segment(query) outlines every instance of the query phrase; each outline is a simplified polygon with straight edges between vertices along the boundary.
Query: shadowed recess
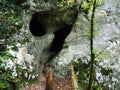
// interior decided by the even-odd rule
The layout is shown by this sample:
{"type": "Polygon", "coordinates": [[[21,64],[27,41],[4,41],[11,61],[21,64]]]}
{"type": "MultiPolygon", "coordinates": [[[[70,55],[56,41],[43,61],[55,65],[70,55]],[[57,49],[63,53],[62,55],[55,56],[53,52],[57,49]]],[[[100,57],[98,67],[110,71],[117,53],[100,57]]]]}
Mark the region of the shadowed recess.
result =
{"type": "Polygon", "coordinates": [[[62,49],[64,42],[66,38],[70,33],[75,22],[77,17],[77,11],[72,10],[68,11],[70,10],[62,12],[56,11],[43,11],[34,13],[30,22],[29,27],[30,31],[33,36],[35,36],[39,37],[49,33],[50,32],[51,32],[55,35],[54,36],[53,40],[50,46],[49,47],[49,58],[47,59],[50,59],[46,62],[50,62],[62,49]]]}

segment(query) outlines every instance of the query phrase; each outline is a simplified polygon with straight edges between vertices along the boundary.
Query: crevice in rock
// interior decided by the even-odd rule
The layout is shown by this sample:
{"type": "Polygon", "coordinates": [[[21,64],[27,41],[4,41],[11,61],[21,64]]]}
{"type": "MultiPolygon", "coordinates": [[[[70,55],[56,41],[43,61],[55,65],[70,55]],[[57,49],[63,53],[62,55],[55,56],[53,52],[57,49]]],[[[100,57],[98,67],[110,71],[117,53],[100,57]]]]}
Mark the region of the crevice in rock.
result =
{"type": "MultiPolygon", "coordinates": [[[[45,52],[46,56],[46,57],[43,58],[44,62],[44,63],[41,64],[44,65],[49,65],[52,60],[57,56],[62,49],[66,38],[70,33],[75,22],[77,18],[77,11],[71,10],[66,11],[62,11],[62,12],[58,10],[59,11],[45,11],[35,12],[33,15],[31,20],[29,24],[29,28],[32,35],[36,37],[40,37],[45,35],[48,34],[53,33],[54,35],[54,37],[51,43],[47,48],[44,48],[44,50],[43,55],[45,52]]],[[[42,60],[41,58],[40,62],[42,60]]]]}

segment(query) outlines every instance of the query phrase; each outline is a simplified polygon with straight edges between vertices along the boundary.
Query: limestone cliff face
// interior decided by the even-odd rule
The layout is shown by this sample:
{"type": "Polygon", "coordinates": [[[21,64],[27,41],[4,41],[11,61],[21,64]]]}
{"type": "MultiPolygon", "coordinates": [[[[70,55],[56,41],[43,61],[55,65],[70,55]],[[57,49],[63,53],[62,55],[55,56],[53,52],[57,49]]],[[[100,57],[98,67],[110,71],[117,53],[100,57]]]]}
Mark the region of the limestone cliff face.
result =
{"type": "MultiPolygon", "coordinates": [[[[99,32],[98,35],[95,36],[94,42],[94,46],[96,50],[103,50],[110,53],[110,55],[102,56],[105,58],[101,61],[102,60],[99,60],[99,64],[103,66],[103,67],[110,68],[114,69],[113,78],[114,85],[113,86],[116,84],[117,86],[116,90],[118,90],[120,89],[119,84],[120,84],[119,79],[120,79],[119,75],[120,71],[120,65],[119,67],[120,61],[120,55],[119,57],[120,51],[120,8],[120,4],[119,0],[106,0],[106,2],[103,6],[99,7],[96,13],[96,20],[95,22],[97,27],[95,27],[95,32],[99,32]],[[112,62],[112,66],[111,64],[112,62]]],[[[83,14],[80,13],[78,16],[76,23],[74,24],[72,32],[70,34],[67,38],[63,47],[63,48],[60,53],[56,56],[52,62],[53,67],[54,65],[53,71],[61,76],[63,76],[67,74],[65,69],[62,68],[66,68],[68,69],[67,65],[73,60],[77,60],[79,58],[84,62],[89,61],[90,58],[89,53],[89,44],[90,46],[89,39],[89,31],[90,25],[89,21],[85,18],[83,14]]],[[[47,34],[44,36],[37,38],[32,36],[30,32],[30,38],[29,47],[30,51],[29,52],[34,55],[34,63],[33,65],[35,69],[36,70],[41,72],[42,68],[43,68],[43,64],[49,56],[49,52],[47,51],[54,37],[55,36],[51,33],[47,34]]],[[[38,5],[31,0],[30,1],[30,9],[25,13],[25,17],[23,18],[29,18],[26,20],[27,24],[26,23],[27,28],[26,28],[29,32],[29,27],[28,27],[32,14],[39,11],[52,10],[57,6],[53,3],[58,3],[58,1],[56,0],[49,0],[52,2],[45,2],[42,0],[35,0],[36,2],[39,1],[38,5]],[[27,13],[29,12],[30,14],[27,13]],[[34,7],[35,5],[35,9],[34,7]]],[[[98,76],[95,76],[99,79],[100,83],[103,83],[108,80],[104,78],[107,78],[103,76],[99,76],[99,69],[98,68],[96,73],[98,76]]],[[[64,16],[62,13],[53,13],[61,17],[59,19],[64,20],[64,16]]],[[[56,28],[54,27],[50,27],[49,29],[56,28]]],[[[69,18],[67,18],[68,20],[68,24],[69,22],[69,18]]],[[[109,86],[113,89],[114,87],[109,86]]],[[[57,20],[58,18],[53,18],[57,20]]]]}
{"type": "MultiPolygon", "coordinates": [[[[30,40],[31,45],[30,46],[30,51],[34,56],[34,62],[33,67],[39,71],[41,72],[42,69],[44,64],[48,59],[51,56],[49,55],[54,55],[53,53],[49,51],[50,47],[54,48],[58,47],[55,45],[56,47],[52,47],[51,44],[53,40],[54,36],[53,33],[54,33],[59,30],[65,30],[63,27],[65,27],[67,30],[69,27],[72,28],[72,26],[75,22],[78,14],[78,11],[76,6],[74,7],[69,6],[65,8],[63,7],[65,6],[61,7],[60,8],[59,3],[62,1],[54,0],[50,0],[46,1],[42,0],[35,0],[35,2],[33,2],[32,0],[28,2],[32,3],[30,5],[30,7],[28,11],[31,14],[28,16],[27,14],[28,18],[30,16],[31,16],[28,20],[27,24],[28,23],[27,27],[29,30],[29,25],[31,18],[32,20],[32,15],[37,12],[38,12],[37,15],[39,17],[38,20],[43,25],[43,29],[45,29],[45,33],[46,33],[44,36],[40,37],[35,37],[31,35],[31,32],[30,35],[31,39],[30,40]],[[65,26],[69,25],[68,26],[68,27],[65,26]]],[[[61,37],[62,39],[64,35],[61,35],[61,37]]],[[[66,32],[68,30],[64,31],[66,32]]]]}
{"type": "MultiPolygon", "coordinates": [[[[99,7],[96,13],[95,29],[95,33],[97,33],[97,35],[95,35],[94,44],[95,50],[97,51],[102,50],[109,53],[110,55],[101,56],[105,58],[97,59],[98,60],[100,65],[107,68],[111,68],[114,70],[112,75],[113,83],[109,87],[113,89],[111,90],[115,90],[115,82],[118,82],[116,83],[117,87],[116,90],[119,90],[119,83],[120,85],[119,79],[120,79],[119,75],[120,69],[119,71],[120,56],[119,58],[120,51],[120,47],[119,49],[120,43],[120,14],[120,4],[119,0],[113,1],[115,0],[107,0],[105,4],[101,7],[99,7]]],[[[60,68],[62,66],[64,67],[60,70],[63,71],[61,74],[67,74],[65,73],[67,72],[62,69],[66,67],[65,65],[67,65],[73,60],[81,59],[84,62],[86,62],[90,60],[89,52],[89,44],[90,46],[89,39],[89,32],[90,24],[82,14],[80,14],[78,18],[76,23],[73,28],[73,31],[66,40],[66,44],[68,45],[68,48],[64,48],[61,52],[58,57],[56,57],[54,61],[58,61],[58,66],[57,64],[56,68],[60,68]]],[[[103,83],[108,81],[107,77],[100,75],[100,69],[97,68],[96,73],[98,79],[100,83],[103,83]]]]}

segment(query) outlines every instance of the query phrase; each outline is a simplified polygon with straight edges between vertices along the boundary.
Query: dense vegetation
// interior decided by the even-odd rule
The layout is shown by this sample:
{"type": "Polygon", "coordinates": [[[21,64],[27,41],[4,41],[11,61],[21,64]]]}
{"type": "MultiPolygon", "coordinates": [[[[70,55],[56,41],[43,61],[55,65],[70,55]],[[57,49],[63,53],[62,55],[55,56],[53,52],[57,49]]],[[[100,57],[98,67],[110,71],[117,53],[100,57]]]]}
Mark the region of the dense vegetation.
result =
{"type": "Polygon", "coordinates": [[[19,87],[21,71],[22,70],[21,67],[13,60],[17,57],[12,55],[11,55],[9,51],[11,50],[16,51],[18,50],[17,43],[21,43],[20,42],[19,40],[14,40],[13,35],[20,32],[20,29],[24,23],[23,22],[21,18],[22,18],[21,15],[22,9],[23,9],[21,5],[22,5],[22,3],[26,0],[0,0],[0,10],[1,8],[0,13],[0,89],[3,90],[14,90],[19,87]],[[11,63],[15,66],[13,67],[12,65],[11,67],[11,63]]]}

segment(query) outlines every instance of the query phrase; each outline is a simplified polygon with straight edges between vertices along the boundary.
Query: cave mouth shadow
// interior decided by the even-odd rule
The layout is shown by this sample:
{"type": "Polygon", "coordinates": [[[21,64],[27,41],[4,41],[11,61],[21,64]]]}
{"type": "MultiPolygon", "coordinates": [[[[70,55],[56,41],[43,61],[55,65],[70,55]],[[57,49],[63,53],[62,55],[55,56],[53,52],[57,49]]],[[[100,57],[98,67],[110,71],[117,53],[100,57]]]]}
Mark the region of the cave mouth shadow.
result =
{"type": "MultiPolygon", "coordinates": [[[[45,35],[49,32],[47,31],[50,30],[48,26],[50,25],[48,24],[52,24],[49,26],[53,27],[57,27],[57,30],[51,30],[54,35],[53,41],[52,42],[49,46],[49,51],[48,49],[49,53],[49,56],[45,63],[46,65],[50,63],[56,56],[57,55],[58,55],[60,51],[61,51],[66,38],[70,33],[72,29],[73,25],[75,21],[75,20],[72,21],[74,21],[72,24],[68,24],[64,21],[60,21],[60,22],[54,20],[56,19],[51,20],[51,19],[49,21],[49,18],[54,18],[53,17],[55,18],[60,17],[55,15],[57,14],[53,15],[55,14],[51,14],[48,12],[37,12],[35,13],[34,13],[31,20],[29,24],[29,29],[32,35],[36,37],[40,37],[45,35]],[[47,23],[50,22],[52,23],[47,23]],[[53,24],[54,22],[54,26],[53,24]],[[47,29],[46,27],[47,25],[47,29]],[[56,23],[57,22],[59,23],[56,23]]],[[[76,16],[73,17],[73,19],[76,19],[77,16],[77,14],[75,14],[76,16]]]]}
{"type": "Polygon", "coordinates": [[[57,30],[59,31],[54,32],[54,37],[52,42],[49,46],[48,53],[49,51],[49,56],[47,62],[46,61],[45,65],[49,65],[49,64],[59,53],[62,49],[66,38],[70,33],[71,32],[72,26],[65,25],[63,28],[64,29],[57,30]]]}

